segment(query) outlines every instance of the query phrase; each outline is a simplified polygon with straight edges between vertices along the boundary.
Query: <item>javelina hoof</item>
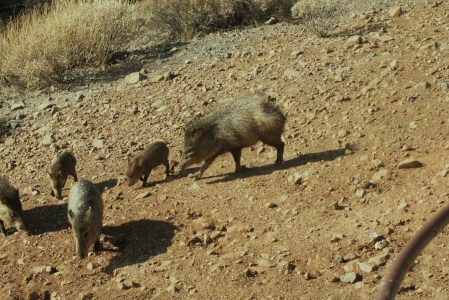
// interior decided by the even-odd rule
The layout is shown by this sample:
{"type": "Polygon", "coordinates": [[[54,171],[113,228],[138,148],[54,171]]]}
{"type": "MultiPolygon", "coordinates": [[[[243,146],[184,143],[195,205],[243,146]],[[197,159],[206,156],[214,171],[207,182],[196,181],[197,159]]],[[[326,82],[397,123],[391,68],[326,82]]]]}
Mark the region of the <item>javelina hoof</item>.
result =
{"type": "Polygon", "coordinates": [[[240,165],[237,169],[236,167],[235,173],[240,173],[238,172],[246,170],[248,169],[246,165],[240,165]]]}

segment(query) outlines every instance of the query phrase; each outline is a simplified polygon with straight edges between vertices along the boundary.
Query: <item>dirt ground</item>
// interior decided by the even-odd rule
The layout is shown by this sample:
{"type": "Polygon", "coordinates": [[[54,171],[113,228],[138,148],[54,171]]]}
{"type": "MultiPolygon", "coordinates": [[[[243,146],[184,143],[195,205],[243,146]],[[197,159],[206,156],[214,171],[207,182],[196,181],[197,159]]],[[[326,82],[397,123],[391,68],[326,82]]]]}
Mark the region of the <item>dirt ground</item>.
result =
{"type": "MultiPolygon", "coordinates": [[[[0,243],[0,299],[372,299],[400,249],[432,214],[449,202],[449,1],[428,1],[421,4],[404,6],[400,16],[391,17],[389,9],[368,11],[355,16],[328,39],[317,38],[300,26],[287,22],[212,34],[170,47],[162,55],[144,58],[142,64],[149,78],[131,86],[121,79],[87,84],[67,92],[57,88],[20,98],[12,95],[3,99],[1,114],[9,118],[12,130],[0,140],[0,169],[19,190],[30,229],[30,235],[12,230],[0,243]],[[150,176],[148,188],[128,187],[124,180],[127,159],[157,138],[169,142],[171,162],[181,161],[184,125],[197,115],[213,110],[217,101],[242,97],[261,91],[273,97],[286,115],[284,166],[274,166],[276,150],[260,143],[243,151],[242,162],[250,168],[235,175],[231,154],[222,155],[196,183],[189,176],[198,166],[174,174],[164,181],[164,167],[157,168],[150,176]],[[101,251],[82,259],[76,257],[73,237],[67,220],[67,195],[73,179],[67,181],[61,202],[51,196],[47,173],[54,156],[67,148],[77,156],[77,177],[93,181],[101,190],[105,208],[101,251]],[[422,163],[423,167],[399,169],[398,164],[411,157],[422,163]],[[171,72],[172,78],[159,81],[155,76],[171,72]],[[11,111],[11,105],[23,102],[17,110],[11,111]]],[[[405,278],[398,299],[447,299],[449,294],[448,230],[446,228],[425,250],[405,278]]]]}

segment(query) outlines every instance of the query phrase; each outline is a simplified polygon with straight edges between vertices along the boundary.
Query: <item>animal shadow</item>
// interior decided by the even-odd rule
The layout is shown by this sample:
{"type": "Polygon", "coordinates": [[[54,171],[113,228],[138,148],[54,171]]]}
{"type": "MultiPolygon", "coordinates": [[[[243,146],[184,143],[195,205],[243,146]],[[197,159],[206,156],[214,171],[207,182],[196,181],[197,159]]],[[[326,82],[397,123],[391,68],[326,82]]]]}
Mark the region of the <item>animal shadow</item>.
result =
{"type": "Polygon", "coordinates": [[[103,193],[106,189],[111,188],[116,186],[118,181],[116,180],[118,179],[109,179],[95,184],[96,187],[100,193],[103,193]]]}
{"type": "MultiPolygon", "coordinates": [[[[284,161],[283,165],[276,165],[272,164],[250,168],[237,173],[231,173],[227,174],[224,178],[217,179],[206,183],[211,184],[222,182],[226,182],[241,178],[265,175],[271,174],[273,172],[280,169],[285,169],[292,168],[307,164],[309,162],[326,161],[330,161],[334,160],[339,157],[344,156],[347,148],[339,148],[341,149],[330,150],[322,152],[304,154],[290,160],[284,161]]],[[[204,179],[209,178],[218,177],[216,176],[209,177],[204,177],[204,179]]]]}
{"type": "Polygon", "coordinates": [[[64,204],[52,205],[47,205],[35,207],[29,210],[24,211],[25,216],[29,230],[29,235],[37,235],[49,232],[54,232],[69,228],[67,213],[67,205],[65,202],[64,204]]]}
{"type": "Polygon", "coordinates": [[[143,219],[132,221],[116,226],[105,226],[102,231],[104,235],[115,237],[124,237],[124,245],[117,255],[112,258],[105,270],[106,273],[111,274],[116,269],[144,262],[148,260],[149,258],[165,252],[172,242],[176,228],[175,226],[169,223],[162,221],[143,219]]]}

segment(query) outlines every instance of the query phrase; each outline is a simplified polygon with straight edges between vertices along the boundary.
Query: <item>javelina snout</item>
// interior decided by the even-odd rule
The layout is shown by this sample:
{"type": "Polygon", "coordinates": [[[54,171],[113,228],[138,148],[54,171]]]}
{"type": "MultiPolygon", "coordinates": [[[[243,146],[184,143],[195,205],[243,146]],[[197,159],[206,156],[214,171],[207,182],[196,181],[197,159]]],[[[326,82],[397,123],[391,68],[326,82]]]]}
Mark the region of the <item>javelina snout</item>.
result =
{"type": "Polygon", "coordinates": [[[89,251],[98,249],[100,233],[101,233],[103,213],[103,203],[99,192],[93,183],[86,180],[82,180],[75,182],[69,192],[68,211],[68,218],[71,225],[76,245],[76,252],[80,258],[84,258],[89,251]]]}
{"type": "Polygon", "coordinates": [[[243,148],[253,145],[259,141],[276,148],[277,152],[277,157],[275,163],[283,163],[284,144],[282,137],[286,118],[280,110],[266,98],[261,96],[254,96],[248,98],[232,101],[227,101],[219,103],[217,109],[208,115],[199,118],[188,123],[185,128],[184,139],[184,152],[181,170],[193,164],[204,161],[200,171],[194,175],[195,179],[199,179],[207,168],[210,166],[217,156],[227,152],[231,152],[235,163],[235,171],[237,172],[244,168],[240,163],[241,152],[243,148]]]}
{"type": "Polygon", "coordinates": [[[165,173],[166,177],[169,176],[169,159],[168,161],[169,149],[164,141],[156,141],[140,153],[135,156],[130,160],[129,159],[126,173],[128,185],[131,186],[135,184],[139,179],[142,180],[142,187],[146,186],[147,181],[150,174],[152,170],[156,167],[160,165],[165,165],[165,173]]]}
{"type": "Polygon", "coordinates": [[[66,151],[56,156],[52,163],[49,175],[51,190],[50,194],[58,199],[62,199],[62,190],[66,182],[69,175],[71,175],[76,183],[77,179],[76,168],[76,160],[72,153],[66,151]]]}
{"type": "Polygon", "coordinates": [[[20,201],[19,195],[19,191],[11,185],[6,177],[0,175],[0,232],[3,236],[7,235],[6,229],[4,223],[4,221],[11,226],[14,226],[16,229],[21,230],[28,231],[27,225],[24,219],[22,205],[20,201]]]}

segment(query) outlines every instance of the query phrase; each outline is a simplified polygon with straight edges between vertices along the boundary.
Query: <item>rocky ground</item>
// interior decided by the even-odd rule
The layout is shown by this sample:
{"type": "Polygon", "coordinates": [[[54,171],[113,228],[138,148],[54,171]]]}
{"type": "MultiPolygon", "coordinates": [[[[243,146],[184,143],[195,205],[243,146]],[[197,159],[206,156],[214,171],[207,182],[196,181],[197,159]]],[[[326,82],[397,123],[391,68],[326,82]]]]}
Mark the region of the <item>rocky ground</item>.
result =
{"type": "MultiPolygon", "coordinates": [[[[57,88],[24,97],[8,96],[3,98],[1,111],[9,120],[9,133],[3,136],[0,145],[0,173],[6,174],[19,189],[30,228],[30,235],[14,231],[0,243],[1,299],[163,299],[178,298],[203,299],[372,299],[397,253],[426,220],[449,200],[449,1],[429,1],[421,4],[402,6],[401,14],[390,10],[373,10],[355,16],[328,39],[318,39],[300,26],[286,22],[208,35],[185,43],[163,47],[157,55],[144,57],[142,75],[82,86],[68,92],[57,88]],[[232,156],[227,154],[217,159],[201,180],[194,182],[187,176],[193,169],[175,173],[165,181],[163,166],[151,173],[149,187],[129,186],[123,181],[127,159],[157,138],[169,142],[171,162],[180,161],[184,125],[195,116],[210,111],[222,99],[243,97],[256,92],[263,92],[274,97],[287,116],[285,162],[282,168],[273,166],[276,150],[262,144],[243,150],[242,161],[251,168],[234,176],[232,156]],[[59,201],[50,196],[47,171],[54,156],[65,148],[71,150],[78,159],[78,177],[94,181],[102,191],[105,207],[102,250],[81,260],[75,256],[74,243],[66,217],[67,199],[59,201]],[[407,160],[415,161],[411,168],[399,168],[407,160]]],[[[447,228],[427,247],[403,282],[399,299],[446,299],[449,292],[448,233],[447,228]]],[[[72,182],[70,178],[63,192],[65,198],[72,182]]]]}

